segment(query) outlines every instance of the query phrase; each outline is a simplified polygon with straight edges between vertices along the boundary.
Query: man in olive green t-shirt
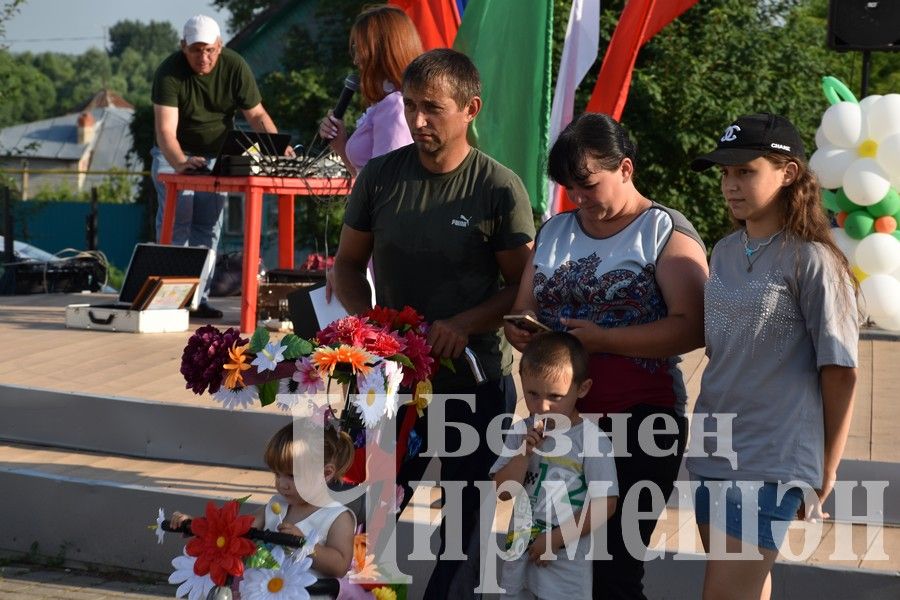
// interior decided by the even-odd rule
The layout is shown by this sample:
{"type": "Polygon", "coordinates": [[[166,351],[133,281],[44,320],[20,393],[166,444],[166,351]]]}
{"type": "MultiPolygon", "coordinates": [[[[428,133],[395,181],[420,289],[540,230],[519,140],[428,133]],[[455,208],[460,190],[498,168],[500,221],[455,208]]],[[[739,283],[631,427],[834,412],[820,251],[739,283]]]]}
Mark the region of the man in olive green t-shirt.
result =
{"type": "MultiPolygon", "coordinates": [[[[415,143],[370,160],[357,177],[347,208],[333,272],[334,291],[348,312],[357,314],[369,308],[370,291],[365,274],[370,255],[373,260],[377,304],[397,309],[410,304],[430,322],[429,340],[434,358],[453,358],[456,373],[442,368],[433,379],[435,398],[425,417],[416,422],[415,431],[425,449],[433,450],[426,425],[440,402],[446,422],[466,423],[479,434],[477,450],[465,456],[440,456],[442,481],[466,481],[461,497],[461,527],[451,533],[460,537],[462,548],[472,550],[468,542],[477,522],[479,499],[475,481],[488,481],[488,470],[496,458],[484,439],[491,419],[515,406],[515,389],[510,370],[512,360],[509,345],[499,332],[503,316],[513,304],[534,237],[532,211],[522,182],[513,172],[467,143],[467,128],[481,108],[480,79],[476,68],[464,54],[447,49],[429,51],[415,59],[404,73],[403,92],[406,119],[415,143]],[[479,358],[487,380],[479,384],[466,363],[459,359],[467,345],[479,358]],[[462,399],[474,396],[474,409],[462,399]]],[[[425,592],[425,598],[437,599],[470,594],[475,584],[454,578],[462,562],[439,558],[425,592]]],[[[413,491],[410,483],[419,480],[430,457],[406,457],[398,475],[408,501],[413,491]]],[[[460,446],[453,428],[446,428],[446,449],[452,452],[460,446]]],[[[402,422],[404,412],[415,408],[402,406],[397,421],[402,422]]]]}
{"type": "MultiPolygon", "coordinates": [[[[181,49],[165,59],[155,74],[151,96],[154,107],[156,146],[150,151],[153,158],[152,173],[158,196],[156,224],[158,240],[161,229],[166,194],[164,185],[158,179],[158,173],[203,171],[211,158],[215,156],[228,131],[234,127],[234,115],[239,109],[254,131],[276,133],[277,128],[261,103],[261,97],[251,70],[241,56],[223,46],[218,25],[210,16],[198,15],[188,20],[184,27],[181,49]]],[[[204,246],[216,250],[222,227],[222,213],[227,194],[184,191],[178,197],[172,245],[204,246]]],[[[201,318],[220,318],[222,313],[207,303],[211,274],[202,291],[201,304],[192,314],[201,318]]]]}

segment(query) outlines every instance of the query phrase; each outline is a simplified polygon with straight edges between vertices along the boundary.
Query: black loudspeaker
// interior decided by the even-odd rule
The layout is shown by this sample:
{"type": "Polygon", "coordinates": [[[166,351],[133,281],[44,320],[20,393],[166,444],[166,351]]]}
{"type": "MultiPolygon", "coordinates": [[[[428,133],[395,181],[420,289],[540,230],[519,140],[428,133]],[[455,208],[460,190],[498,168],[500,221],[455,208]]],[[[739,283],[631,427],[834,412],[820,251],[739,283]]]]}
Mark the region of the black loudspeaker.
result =
{"type": "Polygon", "coordinates": [[[829,48],[839,51],[862,50],[900,50],[900,0],[830,0],[827,39],[829,48]]]}

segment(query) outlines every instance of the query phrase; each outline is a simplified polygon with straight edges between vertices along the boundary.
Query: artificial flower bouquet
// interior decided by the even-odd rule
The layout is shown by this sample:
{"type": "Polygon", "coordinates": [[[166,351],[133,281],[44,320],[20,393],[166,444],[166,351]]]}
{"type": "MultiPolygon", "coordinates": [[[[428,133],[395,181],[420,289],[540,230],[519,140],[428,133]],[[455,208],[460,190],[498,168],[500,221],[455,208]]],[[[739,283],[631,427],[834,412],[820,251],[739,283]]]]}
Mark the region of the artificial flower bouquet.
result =
{"type": "MultiPolygon", "coordinates": [[[[411,307],[398,310],[376,306],[362,315],[345,317],[331,323],[309,340],[290,334],[276,340],[263,328],[258,328],[248,340],[236,328],[229,328],[224,331],[210,325],[199,328],[190,338],[182,353],[181,372],[188,388],[199,394],[209,392],[215,400],[228,409],[246,408],[258,402],[262,407],[275,403],[284,410],[290,410],[296,401],[296,394],[314,394],[328,391],[332,382],[346,386],[345,400],[340,415],[329,405],[322,419],[348,432],[360,457],[365,446],[366,428],[373,428],[384,418],[394,418],[399,408],[399,391],[401,386],[415,391],[411,401],[417,411],[408,410],[398,438],[398,454],[408,453],[420,446],[412,428],[415,416],[421,416],[431,396],[430,379],[439,366],[430,355],[431,348],[427,341],[428,323],[411,307]]],[[[365,468],[361,461],[356,460],[345,478],[348,482],[359,482],[365,478],[365,468]]]]}

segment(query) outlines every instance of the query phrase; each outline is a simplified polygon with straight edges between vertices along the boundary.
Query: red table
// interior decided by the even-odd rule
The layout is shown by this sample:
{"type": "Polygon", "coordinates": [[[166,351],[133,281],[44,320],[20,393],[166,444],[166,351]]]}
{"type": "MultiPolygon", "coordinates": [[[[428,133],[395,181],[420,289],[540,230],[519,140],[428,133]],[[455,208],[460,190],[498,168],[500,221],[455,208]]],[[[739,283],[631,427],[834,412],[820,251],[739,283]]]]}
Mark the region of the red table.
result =
{"type": "Polygon", "coordinates": [[[352,180],[342,178],[291,178],[250,176],[234,177],[220,177],[208,175],[159,174],[159,178],[166,186],[166,197],[160,243],[171,244],[173,234],[177,193],[180,189],[209,192],[239,192],[245,195],[244,216],[244,240],[240,331],[251,332],[256,328],[256,308],[258,289],[257,279],[260,245],[263,194],[273,194],[278,196],[279,252],[279,268],[290,269],[294,267],[294,195],[317,196],[348,195],[352,187],[352,180]]]}

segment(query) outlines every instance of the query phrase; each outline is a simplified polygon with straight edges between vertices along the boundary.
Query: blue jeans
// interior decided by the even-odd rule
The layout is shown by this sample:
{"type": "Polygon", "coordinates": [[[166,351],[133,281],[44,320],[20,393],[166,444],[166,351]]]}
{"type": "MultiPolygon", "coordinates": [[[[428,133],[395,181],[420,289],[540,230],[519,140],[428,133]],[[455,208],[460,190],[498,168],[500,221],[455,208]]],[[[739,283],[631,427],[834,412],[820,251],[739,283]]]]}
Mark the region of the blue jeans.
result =
{"type": "MultiPolygon", "coordinates": [[[[223,210],[227,197],[227,193],[201,192],[185,190],[178,193],[172,240],[172,245],[185,246],[204,246],[216,252],[223,224],[223,210]]],[[[174,169],[167,161],[160,150],[154,146],[151,150],[152,162],[151,173],[157,193],[158,203],[156,217],[156,240],[160,239],[166,196],[166,187],[158,178],[159,174],[175,173],[174,169]]],[[[201,291],[201,301],[205,302],[208,297],[213,275],[211,271],[201,291]]]]}

